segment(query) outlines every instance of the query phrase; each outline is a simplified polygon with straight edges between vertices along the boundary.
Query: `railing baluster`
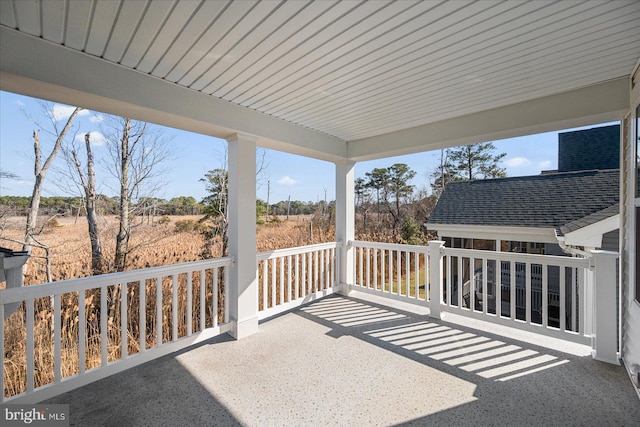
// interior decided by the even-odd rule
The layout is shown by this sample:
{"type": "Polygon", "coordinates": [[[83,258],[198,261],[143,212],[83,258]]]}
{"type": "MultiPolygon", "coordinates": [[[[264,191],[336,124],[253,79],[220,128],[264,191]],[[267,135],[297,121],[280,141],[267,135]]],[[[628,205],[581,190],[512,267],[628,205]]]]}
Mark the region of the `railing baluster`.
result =
{"type": "Polygon", "coordinates": [[[126,282],[122,282],[121,285],[121,332],[121,359],[125,359],[128,355],[128,338],[127,331],[128,333],[127,304],[127,291],[128,291],[126,282]]]}
{"type": "Polygon", "coordinates": [[[162,346],[163,342],[163,306],[162,285],[163,277],[159,275],[156,279],[156,330],[157,338],[156,347],[162,346]]]}
{"type": "Polygon", "coordinates": [[[389,251],[389,257],[388,268],[389,266],[388,279],[389,293],[393,294],[393,256],[394,252],[391,248],[389,251]]]}
{"type": "Polygon", "coordinates": [[[284,284],[284,257],[279,257],[279,304],[283,304],[284,302],[284,291],[285,293],[284,284]]]}
{"type": "Polygon", "coordinates": [[[367,248],[365,249],[366,253],[366,278],[365,282],[367,288],[371,288],[371,269],[370,254],[370,250],[371,249],[367,248]]]}
{"type": "Polygon", "coordinates": [[[193,272],[188,270],[187,275],[187,305],[186,309],[187,317],[187,336],[192,335],[192,311],[193,297],[192,280],[192,276],[193,272]]]}
{"type": "MultiPolygon", "coordinates": [[[[219,271],[217,267],[212,268],[212,327],[218,327],[218,320],[219,292],[218,288],[219,278],[219,271]]],[[[225,284],[225,290],[226,288],[226,282],[225,284]]]]}
{"type": "Polygon", "coordinates": [[[146,351],[146,332],[147,334],[146,325],[146,281],[147,280],[143,279],[138,282],[139,288],[139,344],[141,353],[146,351]]]}
{"type": "Polygon", "coordinates": [[[405,289],[407,298],[411,297],[410,296],[410,253],[407,251],[404,252],[405,260],[405,289]]]}
{"type": "Polygon", "coordinates": [[[107,310],[107,287],[103,285],[100,289],[101,295],[100,313],[101,315],[100,320],[101,328],[101,364],[104,368],[108,363],[108,356],[107,347],[108,343],[107,318],[108,313],[107,310]]]}
{"type": "Polygon", "coordinates": [[[579,319],[579,323],[574,331],[578,332],[584,336],[586,331],[585,327],[586,325],[586,303],[587,299],[585,293],[586,292],[585,285],[585,269],[581,268],[578,271],[579,295],[578,303],[580,308],[579,319]],[[580,298],[583,301],[580,304],[580,298]]]}
{"type": "Polygon", "coordinates": [[[263,269],[262,292],[263,290],[263,310],[266,310],[268,307],[268,293],[269,287],[268,283],[269,269],[269,260],[266,259],[262,261],[263,269]]]}
{"type": "Polygon", "coordinates": [[[414,267],[415,289],[415,297],[417,300],[420,299],[419,294],[420,283],[419,276],[419,266],[420,254],[417,250],[414,254],[414,267]]]}
{"type": "MultiPolygon", "coordinates": [[[[86,295],[84,290],[78,291],[78,327],[79,359],[79,374],[81,375],[85,373],[86,367],[86,295]]],[[[33,353],[33,349],[31,352],[27,347],[27,354],[33,353]]],[[[33,311],[31,316],[33,319],[33,311]]]]}
{"type": "Polygon", "coordinates": [[[463,286],[463,258],[459,256],[456,258],[457,262],[457,273],[458,271],[457,280],[457,300],[458,308],[462,308],[463,306],[462,302],[463,286]]]}
{"type": "MultiPolygon", "coordinates": [[[[34,299],[29,299],[25,301],[26,307],[26,386],[27,392],[32,392],[34,388],[34,380],[35,376],[34,363],[34,299]]],[[[82,357],[85,354],[81,354],[82,357]]]]}
{"type": "Polygon", "coordinates": [[[363,286],[363,278],[364,274],[363,259],[364,248],[362,247],[357,247],[353,250],[357,252],[358,260],[358,276],[357,285],[361,287],[363,286]]]}
{"type": "Polygon", "coordinates": [[[290,255],[288,256],[287,257],[287,288],[288,292],[287,293],[289,302],[292,301],[292,294],[293,296],[292,289],[292,256],[290,255]]]}
{"type": "Polygon", "coordinates": [[[501,319],[502,313],[502,261],[498,258],[495,260],[496,270],[494,281],[496,281],[495,290],[495,294],[496,317],[501,319]]]}
{"type": "Polygon", "coordinates": [[[559,267],[560,283],[559,296],[560,294],[560,311],[559,309],[560,317],[559,322],[560,326],[560,330],[564,332],[566,329],[566,271],[565,267],[559,267]]]}
{"type": "Polygon", "coordinates": [[[476,286],[475,279],[475,264],[476,260],[474,257],[470,257],[469,262],[470,263],[469,270],[469,291],[470,295],[469,302],[469,307],[470,311],[475,311],[475,290],[476,286]]]}
{"type": "Polygon", "coordinates": [[[300,270],[300,259],[299,254],[295,254],[295,265],[294,269],[295,273],[294,290],[294,298],[297,300],[299,297],[300,275],[299,276],[300,270]]]}
{"type": "Polygon", "coordinates": [[[448,265],[447,272],[447,302],[449,306],[454,306],[453,295],[452,296],[454,285],[453,280],[454,276],[453,271],[453,256],[447,256],[447,267],[448,265]]]}
{"type": "Polygon", "coordinates": [[[306,279],[307,275],[306,270],[306,258],[307,258],[305,253],[301,253],[301,293],[300,297],[304,297],[307,295],[306,286],[306,279]]]}
{"type": "Polygon", "coordinates": [[[402,295],[401,291],[402,277],[402,270],[401,263],[402,253],[400,250],[396,250],[396,278],[397,290],[396,294],[398,295],[402,295]]]}
{"type": "Polygon", "coordinates": [[[271,307],[275,307],[276,305],[276,260],[274,257],[271,261],[271,307]]]}
{"type": "Polygon", "coordinates": [[[385,282],[386,284],[385,277],[386,255],[386,251],[385,249],[381,249],[381,265],[380,288],[382,292],[385,292],[385,282]]]}
{"type": "Polygon", "coordinates": [[[529,325],[531,322],[532,309],[531,298],[531,270],[532,268],[531,263],[526,263],[526,268],[525,272],[526,276],[525,289],[525,298],[526,316],[525,320],[529,325]]]}
{"type": "Polygon", "coordinates": [[[548,268],[547,264],[543,264],[542,267],[542,324],[544,328],[548,327],[548,301],[549,297],[548,290],[548,268]]]}
{"type": "Polygon", "coordinates": [[[331,248],[331,272],[332,270],[331,287],[333,287],[336,283],[337,269],[337,265],[336,248],[331,248]]]}
{"type": "Polygon", "coordinates": [[[172,280],[172,341],[176,341],[178,338],[178,273],[174,273],[172,280]]]}
{"type": "Polygon", "coordinates": [[[517,276],[516,267],[515,261],[511,261],[510,264],[510,317],[512,320],[516,320],[516,280],[517,276]]]}
{"type": "Polygon", "coordinates": [[[321,270],[320,275],[320,287],[322,290],[326,289],[326,285],[327,271],[326,267],[325,258],[326,250],[321,250],[319,255],[320,257],[321,270]]]}
{"type": "Polygon", "coordinates": [[[373,251],[373,288],[378,291],[378,260],[377,255],[378,257],[378,252],[376,248],[374,248],[373,251]]]}
{"type": "Polygon", "coordinates": [[[54,382],[59,383],[62,377],[61,354],[61,331],[62,327],[61,322],[61,295],[57,293],[54,297],[54,382]]]}
{"type": "Polygon", "coordinates": [[[482,295],[482,304],[483,314],[487,315],[488,293],[488,262],[486,258],[482,258],[482,286],[483,290],[482,295]]]}
{"type": "Polygon", "coordinates": [[[577,301],[576,291],[577,285],[576,287],[575,281],[578,276],[577,268],[571,268],[572,273],[571,278],[571,323],[570,328],[573,332],[577,332],[578,330],[576,326],[577,306],[578,308],[577,301]]]}
{"type": "Polygon", "coordinates": [[[200,332],[204,331],[206,327],[206,273],[205,269],[201,269],[200,272],[200,332]]]}
{"type": "Polygon", "coordinates": [[[313,253],[309,252],[307,254],[308,258],[307,285],[307,293],[312,293],[313,291],[313,265],[312,254],[313,253]]]}
{"type": "Polygon", "coordinates": [[[319,290],[319,258],[318,251],[314,251],[313,253],[314,265],[314,274],[313,291],[316,292],[319,290]]]}
{"type": "Polygon", "coordinates": [[[223,268],[224,288],[224,318],[225,324],[228,324],[230,315],[229,312],[229,270],[228,266],[223,268]]]}

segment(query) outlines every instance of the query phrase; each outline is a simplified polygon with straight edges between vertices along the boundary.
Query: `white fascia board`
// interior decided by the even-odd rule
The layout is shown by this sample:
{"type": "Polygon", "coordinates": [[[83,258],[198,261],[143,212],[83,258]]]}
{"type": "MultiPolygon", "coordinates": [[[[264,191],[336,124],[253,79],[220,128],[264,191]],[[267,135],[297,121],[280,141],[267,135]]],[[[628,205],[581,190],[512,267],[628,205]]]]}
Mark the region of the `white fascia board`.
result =
{"type": "Polygon", "coordinates": [[[503,240],[522,241],[544,243],[558,243],[555,234],[554,229],[550,228],[509,227],[501,226],[465,225],[426,223],[425,225],[429,231],[437,231],[440,237],[469,238],[492,240],[503,240]]]}
{"type": "Polygon", "coordinates": [[[490,141],[590,125],[619,120],[629,108],[629,76],[575,90],[440,121],[386,134],[348,142],[348,157],[354,161],[362,161],[490,141]]]}
{"type": "Polygon", "coordinates": [[[260,146],[329,161],[344,161],[347,153],[345,141],[287,122],[251,109],[228,102],[87,54],[4,27],[0,27],[0,90],[12,92],[103,112],[128,117],[220,138],[239,132],[257,136],[260,146]]]}
{"type": "Polygon", "coordinates": [[[609,232],[616,230],[620,228],[620,215],[618,214],[593,224],[581,228],[572,232],[564,234],[564,243],[568,245],[577,246],[592,247],[596,248],[602,246],[603,235],[609,232]]]}

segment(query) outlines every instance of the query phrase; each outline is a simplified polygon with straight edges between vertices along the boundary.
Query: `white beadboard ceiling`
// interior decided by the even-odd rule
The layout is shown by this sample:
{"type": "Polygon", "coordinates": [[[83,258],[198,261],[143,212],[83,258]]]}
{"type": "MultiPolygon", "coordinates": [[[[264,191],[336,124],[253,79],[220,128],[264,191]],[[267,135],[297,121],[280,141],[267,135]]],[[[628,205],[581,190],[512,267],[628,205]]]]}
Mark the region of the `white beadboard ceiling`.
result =
{"type": "Polygon", "coordinates": [[[581,88],[629,75],[640,54],[640,1],[632,1],[364,1],[267,1],[73,0],[1,0],[0,9],[1,25],[120,65],[349,142],[581,88]]]}

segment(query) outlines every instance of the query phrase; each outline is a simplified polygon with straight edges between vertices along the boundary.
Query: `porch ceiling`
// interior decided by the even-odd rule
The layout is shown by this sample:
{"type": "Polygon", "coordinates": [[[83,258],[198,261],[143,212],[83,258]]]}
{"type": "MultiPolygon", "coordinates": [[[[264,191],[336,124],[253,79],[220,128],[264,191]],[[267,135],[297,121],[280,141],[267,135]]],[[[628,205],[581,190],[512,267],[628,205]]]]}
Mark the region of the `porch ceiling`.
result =
{"type": "Polygon", "coordinates": [[[628,104],[628,77],[640,54],[640,3],[625,1],[541,1],[537,2],[455,1],[345,1],[259,1],[112,1],[0,1],[1,50],[0,88],[121,114],[222,137],[238,130],[262,136],[261,145],[332,160],[349,157],[357,160],[436,148],[481,139],[502,137],[618,118],[628,104]],[[516,122],[505,124],[504,115],[511,112],[516,122]],[[85,80],[79,75],[92,71],[85,80]]]}

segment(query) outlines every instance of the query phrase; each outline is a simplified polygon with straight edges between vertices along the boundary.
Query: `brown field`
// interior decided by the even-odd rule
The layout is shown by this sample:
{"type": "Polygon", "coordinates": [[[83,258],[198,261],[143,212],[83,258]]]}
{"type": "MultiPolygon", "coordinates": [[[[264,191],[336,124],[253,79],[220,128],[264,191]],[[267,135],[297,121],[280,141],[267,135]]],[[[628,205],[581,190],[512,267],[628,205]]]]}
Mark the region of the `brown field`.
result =
{"type": "MultiPolygon", "coordinates": [[[[132,234],[130,247],[140,246],[132,252],[128,258],[128,270],[132,270],[199,260],[205,258],[221,256],[221,244],[214,244],[209,256],[204,256],[205,238],[197,231],[188,231],[176,232],[176,223],[183,221],[198,222],[200,216],[172,216],[167,223],[154,225],[138,224],[132,234]]],[[[90,262],[90,245],[85,218],[56,218],[51,225],[45,226],[41,235],[37,236],[37,241],[49,247],[49,257],[51,273],[53,281],[84,277],[91,275],[90,262]]],[[[257,248],[258,252],[332,241],[336,237],[332,226],[328,232],[314,225],[312,237],[310,231],[311,217],[291,216],[288,222],[284,216],[275,221],[257,225],[257,248]]],[[[42,248],[34,247],[25,271],[24,284],[29,285],[47,282],[45,252],[42,248]]],[[[0,246],[16,250],[22,248],[18,242],[23,238],[25,218],[13,217],[6,221],[4,234],[0,234],[0,246]]],[[[102,217],[101,222],[101,235],[104,257],[108,265],[113,259],[117,221],[116,217],[102,217]]]]}
{"type": "MultiPolygon", "coordinates": [[[[57,218],[43,228],[43,232],[36,238],[40,245],[48,248],[48,257],[43,247],[35,247],[25,269],[24,282],[26,286],[47,282],[47,257],[52,281],[90,276],[90,246],[85,218],[57,218]]],[[[137,247],[128,257],[128,270],[139,269],[218,257],[221,255],[221,243],[216,242],[205,250],[205,239],[199,231],[176,231],[176,223],[197,224],[198,216],[171,217],[159,224],[138,223],[132,234],[130,247],[137,247]]],[[[335,240],[333,226],[328,231],[314,224],[311,235],[310,218],[291,217],[289,221],[284,218],[257,226],[257,251],[266,251],[335,240]]],[[[26,390],[26,310],[24,304],[4,322],[5,343],[4,374],[4,396],[14,396],[26,390]]],[[[34,301],[35,387],[51,383],[54,379],[53,298],[39,298],[34,301]]],[[[61,295],[61,356],[62,378],[79,373],[78,341],[79,337],[78,293],[61,295]]],[[[86,311],[85,334],[86,370],[101,365],[100,302],[100,288],[84,292],[86,311]]],[[[122,322],[119,304],[122,285],[109,286],[107,293],[108,309],[107,347],[109,362],[121,358],[121,342],[119,328],[122,322]]],[[[206,311],[205,328],[213,325],[215,315],[221,323],[224,292],[220,287],[215,296],[211,270],[206,277],[193,276],[193,313],[199,313],[199,282],[205,279],[206,300],[218,299],[219,313],[213,313],[209,303],[206,311]]],[[[138,299],[139,287],[131,286],[127,288],[128,355],[141,351],[139,344],[138,299]]],[[[8,218],[0,229],[0,246],[20,250],[25,218],[8,218]]],[[[156,347],[155,302],[155,285],[146,282],[144,289],[147,294],[146,348],[156,347]]],[[[116,217],[102,217],[101,236],[105,261],[112,260],[117,224],[116,217]]],[[[171,341],[171,279],[166,277],[162,284],[163,342],[171,341]]],[[[185,319],[187,311],[185,275],[179,275],[179,319],[185,319]]],[[[179,324],[179,337],[186,335],[186,326],[179,324]]]]}

